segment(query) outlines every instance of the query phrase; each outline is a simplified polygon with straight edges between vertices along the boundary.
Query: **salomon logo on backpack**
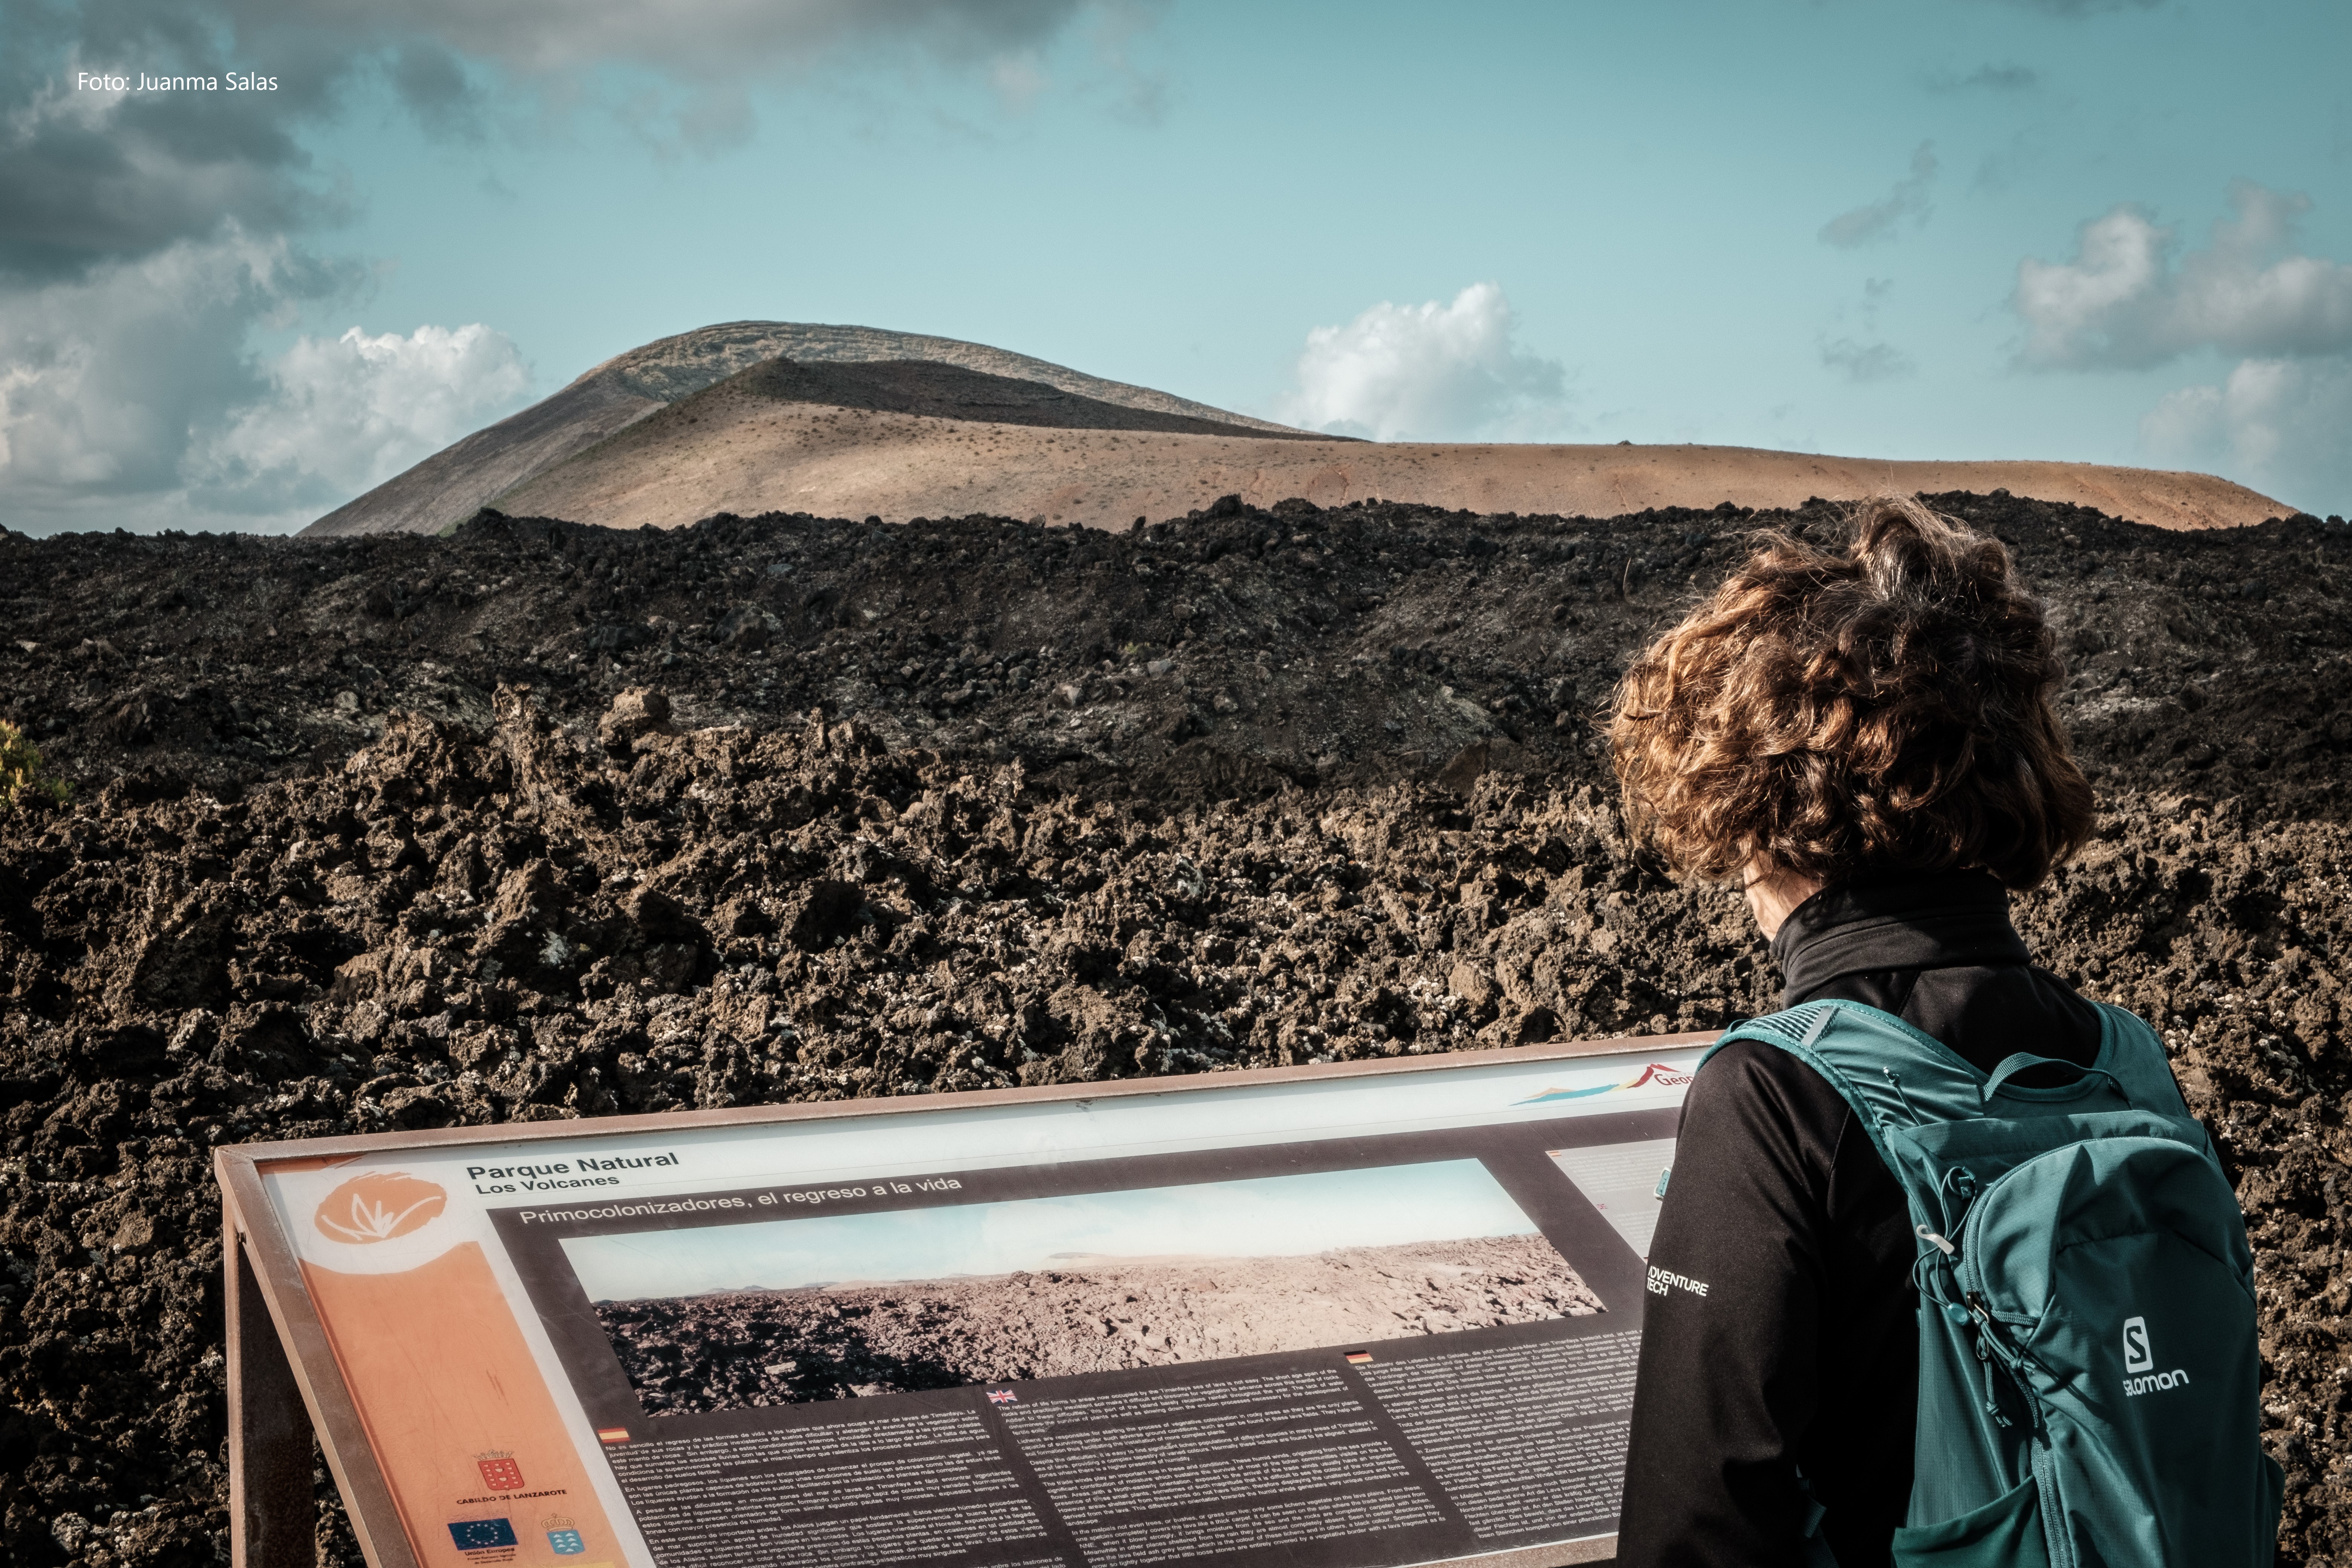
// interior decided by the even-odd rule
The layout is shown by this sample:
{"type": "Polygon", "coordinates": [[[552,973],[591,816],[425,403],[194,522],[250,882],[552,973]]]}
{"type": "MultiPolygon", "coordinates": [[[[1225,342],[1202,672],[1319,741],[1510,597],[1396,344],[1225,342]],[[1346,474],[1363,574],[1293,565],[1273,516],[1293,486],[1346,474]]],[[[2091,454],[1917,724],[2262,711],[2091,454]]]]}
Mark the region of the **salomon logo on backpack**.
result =
{"type": "Polygon", "coordinates": [[[2140,1373],[2149,1375],[2125,1378],[2124,1392],[2126,1396],[2137,1396],[2147,1393],[2168,1391],[2189,1382],[2188,1373],[2180,1370],[2160,1373],[2152,1373],[2153,1364],[2145,1318],[2136,1317],[2126,1320],[2123,1330],[2125,1351],[2124,1367],[2126,1373],[2140,1373]]]}
{"type": "Polygon", "coordinates": [[[1915,1478],[1906,1524],[1894,1537],[1894,1561],[1909,1568],[2258,1568],[2272,1563],[2284,1476],[2259,1447],[2259,1362],[2250,1253],[2242,1215],[2209,1139],[2183,1104],[2152,1030],[2126,1011],[2105,1006],[2100,1054],[2090,1068],[2016,1054],[1988,1076],[1900,1019],[1855,1003],[1812,1003],[1727,1030],[1717,1045],[1744,1037],[1775,1045],[1803,1059],[1848,1102],[1905,1192],[1918,1240],[1920,1363],[1915,1478]]]}

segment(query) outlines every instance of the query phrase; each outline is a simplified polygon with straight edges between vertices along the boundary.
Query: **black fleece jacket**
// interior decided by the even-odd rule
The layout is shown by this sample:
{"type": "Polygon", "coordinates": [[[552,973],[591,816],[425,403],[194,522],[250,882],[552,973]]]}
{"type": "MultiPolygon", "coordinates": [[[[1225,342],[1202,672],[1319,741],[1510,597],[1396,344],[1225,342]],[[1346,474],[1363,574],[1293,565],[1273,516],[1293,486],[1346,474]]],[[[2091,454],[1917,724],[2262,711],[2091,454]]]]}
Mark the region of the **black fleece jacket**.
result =
{"type": "MultiPolygon", "coordinates": [[[[1767,1044],[1740,1041],[1712,1057],[1689,1090],[1649,1262],[1708,1289],[1647,1296],[1617,1562],[1625,1568],[1770,1568],[1804,1563],[1809,1482],[1839,1568],[1875,1568],[1890,1563],[1890,1535],[1904,1521],[1911,1485],[1917,1377],[1916,1298],[1907,1278],[1916,1249],[1901,1190],[1844,1101],[1797,1058],[1767,1044]]],[[[2006,893],[1990,875],[1968,872],[1870,879],[1823,890],[1792,911],[1771,943],[1784,976],[1784,1005],[1832,997],[1864,1003],[1906,1019],[1986,1071],[2019,1050],[2089,1064],[2102,1033],[2098,1011],[2059,978],[2033,965],[2008,918],[2006,893]]]]}

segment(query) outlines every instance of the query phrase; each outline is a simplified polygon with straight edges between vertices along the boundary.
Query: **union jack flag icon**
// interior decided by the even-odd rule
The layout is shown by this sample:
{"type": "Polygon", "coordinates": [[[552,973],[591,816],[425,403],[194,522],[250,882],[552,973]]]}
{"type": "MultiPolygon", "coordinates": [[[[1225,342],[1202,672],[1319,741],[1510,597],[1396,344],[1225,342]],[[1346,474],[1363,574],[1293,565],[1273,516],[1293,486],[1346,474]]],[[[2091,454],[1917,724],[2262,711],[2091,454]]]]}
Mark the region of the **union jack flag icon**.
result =
{"type": "Polygon", "coordinates": [[[1010,1405],[1017,1403],[1017,1394],[1011,1389],[989,1390],[987,1397],[992,1405],[1010,1405]]]}

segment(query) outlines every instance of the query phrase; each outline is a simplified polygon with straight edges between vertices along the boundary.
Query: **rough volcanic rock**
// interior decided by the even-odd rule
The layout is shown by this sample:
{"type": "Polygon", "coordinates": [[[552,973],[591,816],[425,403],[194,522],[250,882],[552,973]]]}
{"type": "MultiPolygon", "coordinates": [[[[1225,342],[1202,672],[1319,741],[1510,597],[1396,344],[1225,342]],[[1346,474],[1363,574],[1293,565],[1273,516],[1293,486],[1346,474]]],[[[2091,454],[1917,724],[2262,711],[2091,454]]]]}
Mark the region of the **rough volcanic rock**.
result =
{"type": "MultiPolygon", "coordinates": [[[[1452,762],[1606,784],[1591,721],[1626,655],[1767,525],[1833,530],[1840,509],[1648,512],[1608,521],[1486,516],[1375,505],[1325,511],[1294,500],[1113,534],[972,519],[896,527],[781,516],[624,533],[486,514],[448,540],[0,535],[0,705],[68,775],[168,791],[179,780],[215,792],[333,765],[402,710],[483,726],[498,685],[528,685],[552,722],[592,726],[625,689],[650,688],[671,704],[674,726],[770,729],[849,718],[880,743],[1012,758],[1066,784],[1168,795],[1423,778],[1452,762]]],[[[2057,611],[2075,670],[2066,705],[2098,783],[2258,797],[2335,782],[2352,741],[2343,585],[2352,534],[2311,517],[2201,534],[2161,531],[2007,496],[1928,498],[2007,541],[2057,611]]]]}
{"type": "MultiPolygon", "coordinates": [[[[624,535],[488,518],[446,542],[0,537],[0,703],[79,785],[74,802],[0,826],[0,1550],[22,1563],[212,1563],[225,1528],[217,1213],[207,1154],[219,1142],[1357,1059],[1572,1035],[1708,1027],[1772,1005],[1776,976],[1733,894],[1675,886],[1627,849],[1590,721],[1625,658],[1769,521],[1827,529],[1831,514],[1674,513],[1597,521],[1285,506],[1108,537],[985,521],[893,530],[799,519],[719,519],[675,534],[624,535]],[[670,723],[605,743],[597,723],[630,687],[667,697],[670,723]],[[711,635],[743,605],[770,634],[755,649],[711,635]]],[[[2287,1563],[2352,1562],[2352,1148],[2344,972],[2352,940],[2346,530],[2308,518],[2223,534],[2171,534],[1998,496],[1934,498],[2008,539],[2056,608],[2075,669],[2066,703],[2104,809],[2091,849],[2016,909],[2041,963],[2156,1021],[2239,1186],[2258,1255],[2269,1445],[2288,1468],[2287,1563]]],[[[331,1561],[357,1562],[322,1479],[320,1542],[331,1561]]]]}

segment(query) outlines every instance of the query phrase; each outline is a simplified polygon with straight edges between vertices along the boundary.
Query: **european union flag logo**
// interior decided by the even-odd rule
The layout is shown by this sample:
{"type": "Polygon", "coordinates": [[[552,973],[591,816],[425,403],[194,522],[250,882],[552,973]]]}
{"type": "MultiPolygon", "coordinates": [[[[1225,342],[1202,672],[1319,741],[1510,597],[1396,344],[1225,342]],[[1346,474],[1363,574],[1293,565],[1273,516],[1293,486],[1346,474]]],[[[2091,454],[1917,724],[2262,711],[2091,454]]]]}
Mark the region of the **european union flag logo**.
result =
{"type": "Polygon", "coordinates": [[[562,1529],[548,1531],[548,1539],[553,1552],[561,1555],[579,1554],[585,1551],[584,1540],[577,1529],[562,1529]]]}
{"type": "Polygon", "coordinates": [[[457,1549],[470,1552],[518,1546],[518,1538],[509,1520],[506,1518],[451,1522],[448,1527],[457,1549]]]}

